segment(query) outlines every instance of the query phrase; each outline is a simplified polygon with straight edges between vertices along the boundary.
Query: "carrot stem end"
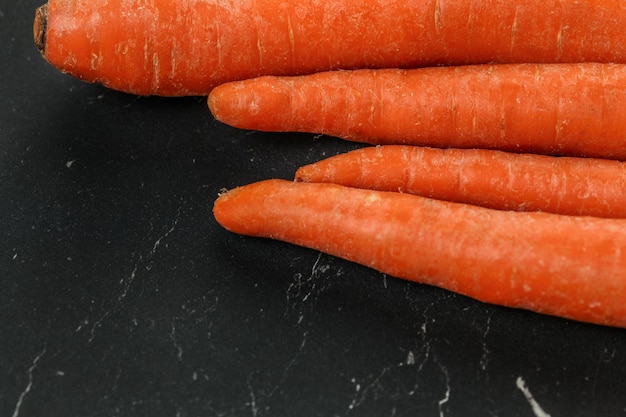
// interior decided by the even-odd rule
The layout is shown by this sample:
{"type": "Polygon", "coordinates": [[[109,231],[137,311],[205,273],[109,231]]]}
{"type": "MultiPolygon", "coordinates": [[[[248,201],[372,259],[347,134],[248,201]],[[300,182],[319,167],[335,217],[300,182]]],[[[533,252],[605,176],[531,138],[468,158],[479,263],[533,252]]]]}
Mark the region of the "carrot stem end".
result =
{"type": "Polygon", "coordinates": [[[46,55],[46,44],[47,26],[48,8],[48,4],[45,4],[36,9],[33,30],[34,40],[37,47],[42,56],[45,57],[46,55]]]}

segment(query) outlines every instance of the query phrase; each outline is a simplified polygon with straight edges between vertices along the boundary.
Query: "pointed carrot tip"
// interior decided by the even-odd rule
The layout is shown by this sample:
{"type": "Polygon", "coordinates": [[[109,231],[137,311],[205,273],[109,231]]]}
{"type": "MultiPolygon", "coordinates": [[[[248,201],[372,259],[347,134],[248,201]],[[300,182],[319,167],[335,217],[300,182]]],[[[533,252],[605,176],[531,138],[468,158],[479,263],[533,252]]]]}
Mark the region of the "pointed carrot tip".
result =
{"type": "Polygon", "coordinates": [[[308,171],[306,166],[304,166],[297,169],[294,177],[294,181],[297,182],[308,182],[309,178],[308,171]]]}
{"type": "Polygon", "coordinates": [[[228,224],[229,222],[227,215],[229,211],[229,205],[227,204],[230,199],[232,190],[227,190],[223,188],[218,192],[218,196],[214,202],[213,209],[213,213],[214,217],[218,223],[223,227],[229,230],[228,224]]]}
{"type": "Polygon", "coordinates": [[[236,82],[227,82],[214,87],[209,93],[207,99],[207,105],[211,113],[216,120],[227,125],[235,127],[239,127],[237,118],[232,116],[238,114],[234,107],[237,103],[232,96],[236,82]]]}
{"type": "Polygon", "coordinates": [[[207,99],[207,105],[212,114],[215,116],[216,110],[216,101],[215,94],[216,96],[215,90],[220,86],[217,86],[209,92],[207,99]]]}

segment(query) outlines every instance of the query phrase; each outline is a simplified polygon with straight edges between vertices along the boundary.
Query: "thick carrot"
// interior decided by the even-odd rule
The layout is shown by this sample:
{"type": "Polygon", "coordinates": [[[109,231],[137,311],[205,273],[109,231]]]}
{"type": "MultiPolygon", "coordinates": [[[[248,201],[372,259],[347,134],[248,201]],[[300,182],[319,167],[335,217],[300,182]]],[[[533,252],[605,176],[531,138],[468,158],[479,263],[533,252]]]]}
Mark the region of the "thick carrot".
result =
{"type": "Polygon", "coordinates": [[[495,62],[626,62],[626,7],[623,0],[489,0],[303,0],[297,1],[263,0],[50,0],[36,14],[34,29],[36,43],[46,59],[60,70],[87,81],[98,82],[112,88],[137,94],[180,95],[205,95],[215,86],[224,82],[269,74],[299,74],[331,69],[399,67],[495,62]]]}
{"type": "Polygon", "coordinates": [[[626,220],[578,216],[568,216],[537,212],[500,211],[470,205],[434,200],[408,194],[351,188],[329,183],[301,183],[282,180],[267,180],[231,190],[220,195],[214,206],[214,216],[222,226],[235,233],[272,238],[311,248],[356,262],[393,276],[440,287],[489,303],[520,308],[590,323],[626,327],[626,220]]]}
{"type": "Polygon", "coordinates": [[[322,133],[360,142],[379,144],[408,144],[438,147],[487,148],[521,152],[587,156],[626,159],[626,65],[614,64],[580,63],[576,64],[513,64],[423,68],[408,70],[387,69],[375,70],[333,71],[295,77],[275,77],[269,76],[221,85],[212,91],[208,99],[209,107],[217,119],[239,128],[270,131],[298,131],[322,133]]]}
{"type": "Polygon", "coordinates": [[[557,157],[529,154],[518,154],[479,149],[441,149],[399,145],[382,146],[368,147],[337,155],[300,168],[296,171],[295,180],[307,182],[330,182],[347,186],[388,191],[399,191],[444,200],[473,204],[490,208],[523,211],[544,211],[561,214],[621,218],[626,218],[626,163],[610,160],[589,158],[557,157]]]}

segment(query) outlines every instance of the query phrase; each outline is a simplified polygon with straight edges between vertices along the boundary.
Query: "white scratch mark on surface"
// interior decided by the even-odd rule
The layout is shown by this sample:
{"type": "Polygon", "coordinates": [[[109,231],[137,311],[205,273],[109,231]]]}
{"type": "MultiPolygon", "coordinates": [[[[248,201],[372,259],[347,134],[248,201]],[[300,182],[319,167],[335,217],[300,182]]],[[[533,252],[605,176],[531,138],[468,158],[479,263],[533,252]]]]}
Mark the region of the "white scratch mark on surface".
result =
{"type": "MultiPolygon", "coordinates": [[[[145,257],[145,264],[144,261],[144,256],[140,254],[139,259],[135,264],[133,269],[129,278],[125,279],[120,279],[120,284],[124,286],[121,293],[117,298],[113,306],[110,310],[106,311],[96,320],[91,328],[89,341],[87,342],[91,343],[95,336],[96,329],[100,327],[101,323],[114,311],[127,296],[141,264],[146,270],[150,270],[152,268],[152,264],[155,253],[162,243],[162,241],[174,231],[180,219],[181,211],[181,206],[179,206],[177,210],[176,215],[169,228],[166,232],[156,239],[150,251],[145,257]]],[[[77,333],[82,328],[83,324],[80,324],[76,330],[77,333]]],[[[89,323],[85,319],[84,324],[89,323]]]]}
{"type": "Polygon", "coordinates": [[[308,331],[305,331],[302,336],[302,339],[297,351],[296,351],[294,355],[284,368],[280,378],[278,382],[271,390],[268,395],[268,397],[272,397],[279,389],[285,382],[289,374],[292,367],[299,361],[302,354],[304,350],[307,340],[308,335],[308,331]]]}
{"type": "Polygon", "coordinates": [[[428,316],[428,312],[432,304],[427,306],[422,313],[422,316],[424,320],[420,328],[421,332],[421,337],[423,349],[423,356],[417,368],[417,372],[421,372],[423,368],[430,358],[431,345],[427,336],[428,324],[435,321],[428,316]]]}
{"type": "Polygon", "coordinates": [[[110,311],[106,311],[99,319],[94,322],[94,324],[91,329],[90,336],[88,340],[89,343],[91,343],[95,337],[95,332],[97,327],[99,327],[102,322],[110,313],[110,311]]]}
{"type": "Polygon", "coordinates": [[[24,400],[27,394],[31,391],[33,384],[33,373],[37,366],[40,360],[46,352],[46,348],[44,348],[34,359],[32,363],[27,372],[28,378],[28,382],[26,387],[21,393],[18,398],[15,408],[13,412],[12,417],[18,417],[24,400]]]}
{"type": "Polygon", "coordinates": [[[294,275],[295,282],[292,282],[287,289],[287,300],[291,308],[295,309],[296,305],[300,307],[299,315],[300,317],[299,321],[302,321],[304,314],[304,303],[311,302],[309,308],[313,308],[317,298],[324,290],[324,281],[318,279],[332,267],[327,264],[320,264],[323,255],[320,251],[315,261],[307,278],[303,278],[303,274],[299,273],[294,275]]]}
{"type": "MultiPolygon", "coordinates": [[[[359,399],[357,395],[360,391],[361,389],[360,383],[356,383],[355,377],[350,380],[355,387],[355,395],[352,400],[350,404],[348,405],[348,409],[350,410],[354,409],[357,404],[357,400],[359,400],[359,399]]],[[[361,401],[363,397],[364,396],[361,396],[361,401]]]]}
{"type": "Polygon", "coordinates": [[[490,329],[491,320],[492,316],[490,314],[487,319],[486,325],[482,337],[482,350],[483,350],[480,362],[481,370],[485,371],[488,365],[489,361],[489,357],[490,351],[487,347],[486,339],[490,329]]]}
{"type": "Polygon", "coordinates": [[[176,335],[176,329],[174,324],[173,322],[171,326],[170,339],[171,339],[173,344],[177,351],[177,356],[178,360],[182,360],[183,352],[182,348],[178,342],[176,335]]]}
{"type": "Polygon", "coordinates": [[[443,407],[450,399],[450,391],[451,393],[449,375],[447,370],[445,367],[438,363],[439,366],[441,370],[445,377],[446,386],[446,390],[444,394],[444,397],[438,401],[438,407],[439,415],[440,417],[444,417],[444,412],[443,407]]]}
{"type": "Polygon", "coordinates": [[[355,391],[354,395],[348,407],[348,412],[362,405],[365,401],[370,390],[380,386],[380,382],[387,373],[399,367],[404,365],[404,363],[400,363],[399,365],[387,366],[382,368],[381,372],[372,379],[367,384],[363,386],[361,383],[357,382],[355,378],[351,378],[351,383],[354,385],[355,391]]]}
{"type": "Polygon", "coordinates": [[[71,160],[66,162],[66,167],[69,168],[73,165],[76,160],[71,160]]]}
{"type": "Polygon", "coordinates": [[[532,410],[536,417],[550,417],[550,414],[546,413],[534,398],[526,384],[524,380],[520,375],[516,381],[516,386],[520,389],[530,405],[532,410]]]}
{"type": "Polygon", "coordinates": [[[249,403],[252,414],[253,417],[256,417],[258,414],[258,409],[256,400],[256,396],[250,382],[250,380],[247,380],[247,384],[249,391],[250,399],[250,403],[249,403]]]}
{"type": "Polygon", "coordinates": [[[75,330],[76,333],[80,331],[84,326],[89,324],[89,320],[88,319],[84,319],[83,322],[80,323],[75,330]]]}
{"type": "MultiPolygon", "coordinates": [[[[250,374],[246,381],[249,393],[250,400],[246,403],[246,407],[248,407],[254,417],[265,412],[270,408],[267,402],[278,393],[278,395],[282,395],[283,388],[291,371],[292,367],[296,365],[300,360],[305,348],[307,342],[308,330],[303,333],[302,339],[297,349],[290,360],[288,361],[283,369],[279,379],[274,384],[269,391],[263,390],[254,391],[252,383],[255,374],[250,374]]],[[[207,380],[209,379],[205,376],[207,380]]]]}
{"type": "Polygon", "coordinates": [[[176,216],[168,230],[156,240],[150,253],[150,256],[153,256],[156,251],[161,244],[162,240],[170,235],[174,230],[180,219],[180,208],[179,206],[176,216]]]}
{"type": "MultiPolygon", "coordinates": [[[[138,268],[139,263],[136,263],[132,272],[130,276],[127,280],[122,293],[118,297],[113,307],[113,311],[127,295],[131,285],[135,278],[138,268]]],[[[87,342],[91,343],[95,337],[95,333],[96,329],[100,326],[103,320],[110,315],[112,310],[110,310],[102,314],[94,323],[91,329],[90,337],[87,342]]],[[[81,324],[75,331],[79,331],[82,326],[81,324]]],[[[86,319],[83,323],[87,323],[86,319]]]]}
{"type": "Polygon", "coordinates": [[[116,305],[124,299],[127,295],[131,285],[135,279],[138,268],[138,264],[136,264],[130,276],[126,282],[123,292],[118,297],[116,305]]]}

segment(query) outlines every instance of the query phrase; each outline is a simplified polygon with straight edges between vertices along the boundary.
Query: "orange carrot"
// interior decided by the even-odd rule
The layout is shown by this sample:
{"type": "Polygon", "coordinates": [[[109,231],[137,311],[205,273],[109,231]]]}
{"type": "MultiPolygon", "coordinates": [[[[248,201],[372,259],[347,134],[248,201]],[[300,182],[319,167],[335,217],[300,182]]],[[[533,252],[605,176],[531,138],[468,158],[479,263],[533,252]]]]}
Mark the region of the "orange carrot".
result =
{"type": "Polygon", "coordinates": [[[297,181],[312,182],[330,182],[347,186],[388,191],[399,191],[444,200],[473,204],[490,208],[523,211],[546,211],[560,214],[626,218],[626,163],[612,160],[520,154],[480,149],[440,149],[398,145],[387,145],[359,149],[325,159],[298,169],[295,176],[297,181]]]}
{"type": "Polygon", "coordinates": [[[220,195],[214,206],[214,216],[222,226],[235,233],[272,238],[311,248],[356,262],[393,276],[443,288],[489,303],[520,308],[585,322],[621,327],[626,325],[626,220],[578,216],[568,216],[539,212],[519,212],[494,210],[470,205],[434,200],[408,194],[351,188],[329,183],[301,183],[282,180],[267,180],[231,190],[220,195]]]}
{"type": "Polygon", "coordinates": [[[87,81],[98,82],[115,89],[143,95],[205,95],[215,86],[224,82],[269,74],[299,74],[331,69],[399,67],[495,62],[626,62],[626,9],[623,0],[492,0],[326,0],[285,1],[281,0],[51,0],[36,12],[34,28],[36,44],[50,63],[62,71],[87,81]]]}
{"type": "Polygon", "coordinates": [[[208,99],[209,107],[217,119],[239,128],[269,131],[300,131],[326,134],[360,142],[379,144],[408,144],[438,147],[487,148],[521,152],[587,156],[626,159],[626,65],[582,63],[578,64],[514,64],[424,68],[405,71],[393,69],[375,70],[334,71],[296,77],[264,77],[221,85],[212,91],[208,99]]]}

